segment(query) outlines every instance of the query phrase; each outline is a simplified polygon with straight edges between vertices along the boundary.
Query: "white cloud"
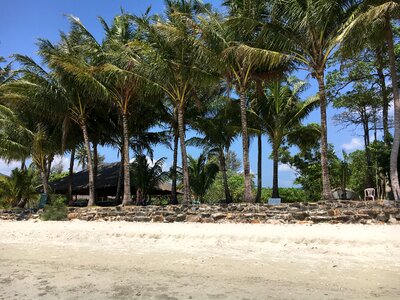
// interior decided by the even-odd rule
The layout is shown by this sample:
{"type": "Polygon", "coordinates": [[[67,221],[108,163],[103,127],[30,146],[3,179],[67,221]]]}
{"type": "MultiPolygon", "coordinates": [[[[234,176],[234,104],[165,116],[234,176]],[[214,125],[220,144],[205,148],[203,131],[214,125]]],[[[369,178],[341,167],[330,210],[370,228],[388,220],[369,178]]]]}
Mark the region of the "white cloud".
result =
{"type": "Polygon", "coordinates": [[[342,145],[342,148],[347,152],[351,152],[356,150],[363,149],[363,144],[360,138],[352,138],[350,143],[346,143],[342,145]]]}
{"type": "Polygon", "coordinates": [[[69,170],[70,158],[69,156],[65,157],[67,156],[56,155],[58,156],[55,156],[53,162],[52,161],[52,166],[55,166],[61,164],[63,168],[63,171],[69,170]]]}
{"type": "Polygon", "coordinates": [[[1,173],[5,175],[10,175],[12,170],[16,168],[19,168],[21,164],[22,163],[14,161],[9,163],[8,163],[5,161],[0,159],[0,173],[1,173]]]}
{"type": "Polygon", "coordinates": [[[293,172],[294,170],[287,164],[279,164],[278,169],[278,171],[283,172],[293,172]]]}

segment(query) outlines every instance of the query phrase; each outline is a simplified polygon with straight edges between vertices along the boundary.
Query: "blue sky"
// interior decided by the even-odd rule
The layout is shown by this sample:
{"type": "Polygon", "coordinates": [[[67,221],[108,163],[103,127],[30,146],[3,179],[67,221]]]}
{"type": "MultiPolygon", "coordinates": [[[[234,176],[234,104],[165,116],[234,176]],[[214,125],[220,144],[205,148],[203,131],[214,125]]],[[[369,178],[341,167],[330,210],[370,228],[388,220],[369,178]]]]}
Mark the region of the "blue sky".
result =
{"type": "MultiPolygon", "coordinates": [[[[111,21],[114,16],[119,13],[122,8],[128,12],[139,14],[143,13],[151,5],[153,13],[161,13],[163,9],[163,0],[157,0],[77,0],[38,0],[34,1],[14,0],[2,0],[2,8],[0,12],[0,56],[7,57],[14,53],[25,54],[37,59],[36,53],[37,49],[35,44],[38,38],[46,38],[53,42],[58,40],[59,31],[68,31],[69,25],[65,15],[70,14],[79,17],[85,26],[101,41],[102,35],[102,30],[97,17],[102,16],[107,21],[111,21]]],[[[349,151],[362,148],[360,137],[351,129],[342,130],[331,122],[331,118],[336,113],[334,109],[328,108],[328,141],[334,145],[337,153],[341,153],[343,146],[349,151]]],[[[269,158],[272,149],[264,137],[263,146],[263,186],[272,186],[272,162],[269,158]]],[[[294,172],[285,166],[280,166],[279,181],[281,187],[291,187],[295,178],[294,172]]],[[[172,151],[164,147],[160,146],[155,149],[155,158],[167,157],[167,168],[172,164],[172,151]]],[[[317,83],[312,79],[307,77],[307,72],[299,72],[295,75],[304,80],[309,80],[311,87],[304,95],[305,97],[315,94],[317,90],[317,83]]],[[[255,173],[257,169],[257,156],[256,141],[252,141],[250,151],[251,170],[255,173]]],[[[110,162],[118,160],[117,155],[117,150],[109,148],[103,148],[99,151],[106,157],[106,161],[110,162]]],[[[0,173],[7,173],[19,164],[14,163],[7,165],[4,161],[0,161],[0,173]]],[[[241,160],[241,142],[240,137],[233,145],[232,150],[236,152],[241,160]]],[[[320,122],[318,109],[310,115],[306,122],[320,122]]],[[[199,149],[189,147],[188,151],[192,156],[196,156],[200,153],[199,149]]],[[[222,0],[208,1],[218,8],[222,0]]],[[[67,156],[62,161],[67,162],[67,156]]],[[[193,132],[187,135],[192,136],[193,132]]]]}

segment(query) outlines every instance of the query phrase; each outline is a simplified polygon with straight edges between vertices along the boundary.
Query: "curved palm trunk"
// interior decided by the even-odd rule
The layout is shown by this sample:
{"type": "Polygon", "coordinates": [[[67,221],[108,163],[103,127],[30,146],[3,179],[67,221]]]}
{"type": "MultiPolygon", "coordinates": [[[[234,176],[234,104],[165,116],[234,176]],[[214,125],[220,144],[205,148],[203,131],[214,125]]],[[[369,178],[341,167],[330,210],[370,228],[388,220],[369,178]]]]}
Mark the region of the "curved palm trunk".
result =
{"type": "Polygon", "coordinates": [[[262,183],[262,135],[260,134],[259,133],[257,138],[258,140],[258,152],[257,171],[257,186],[256,203],[261,203],[261,199],[262,183]]]}
{"type": "Polygon", "coordinates": [[[178,150],[179,136],[178,134],[174,132],[174,143],[173,156],[172,175],[171,173],[172,181],[171,200],[171,204],[175,204],[174,205],[178,204],[177,195],[177,190],[176,192],[177,186],[177,164],[178,150]]]}
{"type": "Polygon", "coordinates": [[[273,181],[272,198],[279,198],[279,192],[278,173],[278,162],[279,156],[278,158],[279,153],[278,150],[278,146],[274,145],[273,146],[273,181]]]}
{"type": "Polygon", "coordinates": [[[125,113],[122,115],[123,127],[123,144],[124,170],[123,169],[124,175],[124,191],[122,205],[132,204],[131,193],[130,179],[129,160],[129,142],[128,121],[127,116],[125,113]]]}
{"type": "Polygon", "coordinates": [[[183,179],[184,191],[184,198],[183,202],[187,205],[191,203],[190,195],[189,174],[187,161],[187,157],[185,141],[185,134],[184,121],[183,110],[181,106],[182,105],[178,105],[178,120],[179,134],[181,150],[182,160],[183,179]]]}
{"type": "Polygon", "coordinates": [[[225,200],[227,204],[234,202],[232,200],[232,199],[229,188],[228,181],[226,166],[226,161],[224,153],[223,148],[220,148],[219,151],[220,170],[222,173],[223,179],[223,183],[225,195],[225,200]]]}
{"type": "Polygon", "coordinates": [[[70,162],[69,166],[68,183],[68,194],[67,194],[69,206],[70,205],[74,202],[73,201],[72,187],[73,181],[73,171],[75,155],[75,146],[71,151],[70,162]]]}
{"type": "Polygon", "coordinates": [[[320,110],[321,116],[321,155],[322,177],[322,198],[325,200],[332,199],[332,194],[331,190],[329,174],[328,165],[328,153],[327,130],[327,122],[326,111],[327,105],[325,88],[324,77],[324,71],[322,71],[317,74],[317,79],[319,87],[320,110]]]}
{"type": "Polygon", "coordinates": [[[387,36],[388,49],[389,57],[390,70],[392,79],[393,97],[394,103],[394,137],[393,141],[391,154],[390,159],[390,174],[392,190],[395,200],[400,200],[400,188],[398,174],[398,161],[400,142],[400,99],[399,94],[397,73],[396,66],[396,62],[394,50],[393,38],[393,34],[392,29],[389,18],[386,19],[387,28],[386,32],[387,36]]]}
{"type": "Polygon", "coordinates": [[[93,165],[92,156],[89,138],[87,129],[86,124],[82,124],[81,127],[83,133],[85,146],[87,154],[87,164],[89,176],[89,197],[88,206],[93,206],[95,203],[94,179],[93,165]]]}
{"type": "Polygon", "coordinates": [[[242,137],[243,159],[244,181],[245,181],[244,202],[253,202],[254,200],[251,189],[251,176],[250,172],[249,153],[248,131],[247,131],[246,98],[244,91],[240,91],[240,107],[241,117],[242,137]]]}

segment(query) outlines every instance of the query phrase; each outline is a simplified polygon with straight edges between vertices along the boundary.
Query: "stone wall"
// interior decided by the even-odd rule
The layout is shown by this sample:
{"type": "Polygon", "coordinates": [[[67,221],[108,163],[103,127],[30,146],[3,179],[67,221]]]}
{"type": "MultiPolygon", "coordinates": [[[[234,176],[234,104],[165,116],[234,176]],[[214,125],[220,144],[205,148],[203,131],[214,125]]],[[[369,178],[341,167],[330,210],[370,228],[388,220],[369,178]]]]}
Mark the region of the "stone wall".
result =
{"type": "MultiPolygon", "coordinates": [[[[382,223],[400,223],[400,209],[394,202],[384,201],[333,201],[320,201],[316,203],[294,203],[271,206],[263,204],[232,204],[223,206],[219,205],[201,205],[185,206],[181,205],[159,206],[100,207],[82,208],[68,208],[68,220],[76,219],[88,221],[118,221],[141,222],[190,222],[213,223],[272,223],[276,224],[287,223],[359,223],[363,224],[382,223]]],[[[7,220],[23,220],[39,218],[41,211],[37,212],[29,210],[16,211],[5,210],[0,212],[0,219],[7,220]]]]}

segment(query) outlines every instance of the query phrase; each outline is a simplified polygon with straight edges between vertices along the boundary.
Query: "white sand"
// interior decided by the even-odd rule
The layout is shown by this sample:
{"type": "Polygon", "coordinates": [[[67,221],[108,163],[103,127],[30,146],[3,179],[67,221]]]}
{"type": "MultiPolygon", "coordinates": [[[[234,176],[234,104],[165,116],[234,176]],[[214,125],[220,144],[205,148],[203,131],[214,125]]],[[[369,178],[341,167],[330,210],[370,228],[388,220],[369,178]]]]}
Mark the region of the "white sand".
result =
{"type": "Polygon", "coordinates": [[[400,299],[400,225],[312,225],[210,224],[176,224],[109,222],[33,222],[4,222],[0,223],[0,299],[221,299],[363,299],[367,298],[400,299]]]}

